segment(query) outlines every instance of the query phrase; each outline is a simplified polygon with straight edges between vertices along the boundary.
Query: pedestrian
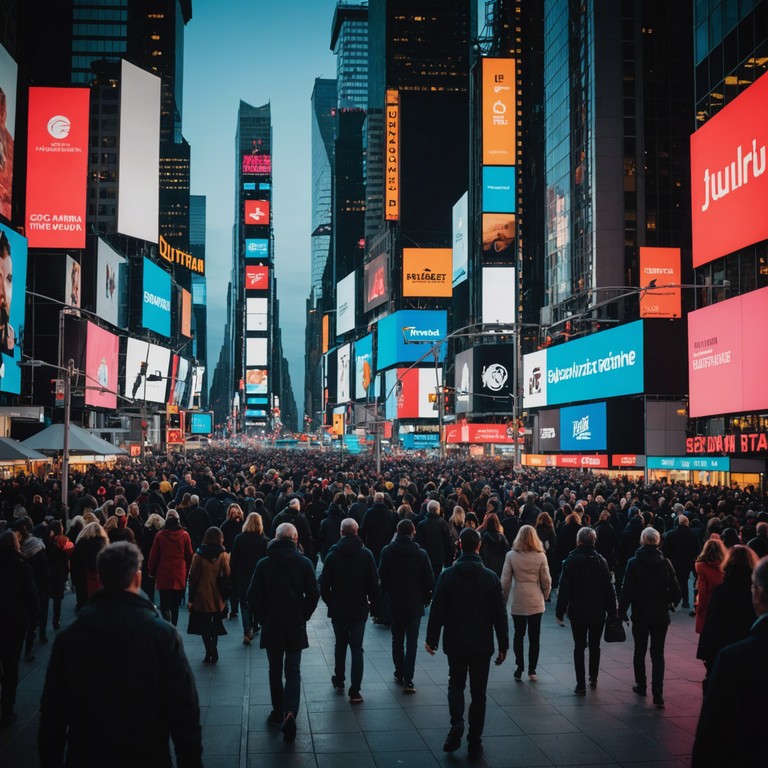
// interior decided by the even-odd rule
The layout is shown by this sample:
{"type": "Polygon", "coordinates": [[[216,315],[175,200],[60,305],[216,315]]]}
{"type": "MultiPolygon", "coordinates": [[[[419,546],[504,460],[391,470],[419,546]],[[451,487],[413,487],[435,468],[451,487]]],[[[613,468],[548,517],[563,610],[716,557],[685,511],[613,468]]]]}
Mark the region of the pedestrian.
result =
{"type": "MultiPolygon", "coordinates": [[[[242,532],[243,524],[245,516],[242,509],[238,503],[232,503],[227,507],[226,518],[221,527],[221,530],[224,537],[223,542],[226,551],[231,555],[235,538],[242,532]]],[[[237,618],[238,614],[239,598],[239,594],[237,590],[237,583],[232,579],[231,586],[231,593],[227,601],[230,607],[228,618],[230,619],[237,618]]]]}
{"type": "Polygon", "coordinates": [[[141,553],[135,545],[121,541],[107,547],[98,555],[98,572],[103,588],[87,602],[71,625],[60,632],[54,643],[41,701],[38,747],[41,768],[108,766],[112,768],[164,768],[171,765],[170,739],[174,743],[176,768],[202,768],[202,749],[199,702],[195,683],[177,630],[159,616],[155,606],[141,594],[141,553]],[[139,712],[141,716],[141,731],[133,732],[127,728],[139,712]]]}
{"type": "Polygon", "coordinates": [[[218,637],[227,634],[222,621],[226,606],[226,598],[220,593],[219,578],[229,580],[231,576],[230,557],[223,545],[223,534],[218,527],[210,527],[204,536],[203,542],[193,556],[189,572],[189,614],[188,634],[202,635],[205,651],[204,663],[216,663],[219,657],[218,650],[218,637]]]}
{"type": "Polygon", "coordinates": [[[600,642],[607,617],[614,620],[618,618],[617,601],[607,562],[596,550],[597,533],[591,528],[585,526],[577,533],[577,546],[563,562],[556,611],[556,621],[564,627],[563,617],[567,614],[570,622],[574,643],[574,661],[576,681],[575,694],[582,695],[586,694],[585,651],[589,646],[589,684],[592,689],[597,687],[600,659],[600,642]]]}
{"type": "Polygon", "coordinates": [[[172,509],[168,510],[164,527],[156,535],[150,554],[148,570],[155,583],[160,599],[160,611],[164,618],[175,626],[177,625],[180,604],[183,599],[193,555],[191,540],[189,534],[181,528],[178,512],[172,509]]]}
{"type": "MultiPolygon", "coordinates": [[[[150,601],[155,604],[155,596],[156,586],[154,577],[150,575],[148,567],[150,553],[155,539],[158,532],[163,528],[165,521],[163,516],[156,512],[151,512],[147,519],[144,532],[141,538],[141,543],[140,548],[142,552],[142,589],[150,601]]],[[[150,509],[160,509],[153,505],[150,509]]]]}
{"type": "Polygon", "coordinates": [[[475,529],[465,528],[460,535],[461,555],[452,566],[441,573],[436,586],[428,623],[425,649],[434,656],[443,630],[443,649],[448,658],[449,673],[448,698],[451,727],[443,746],[444,752],[453,752],[460,748],[464,729],[465,691],[467,676],[469,676],[471,702],[469,708],[468,757],[473,760],[481,759],[483,752],[482,739],[486,707],[486,692],[491,660],[494,650],[494,632],[498,647],[496,665],[502,664],[506,657],[509,645],[507,622],[499,577],[489,569],[485,568],[479,555],[480,535],[475,529]]]}
{"type": "Polygon", "coordinates": [[[627,610],[632,607],[632,631],[634,642],[633,664],[635,681],[632,691],[641,696],[647,696],[647,684],[645,660],[649,639],[652,671],[652,689],[653,703],[659,708],[664,708],[663,689],[665,667],[664,648],[667,631],[670,623],[669,609],[679,603],[681,598],[681,588],[672,564],[664,556],[660,548],[661,536],[654,528],[646,527],[641,533],[640,541],[641,545],[634,557],[628,561],[619,601],[619,611],[622,621],[627,620],[627,610]]]}
{"type": "MultiPolygon", "coordinates": [[[[556,567],[555,554],[556,540],[556,536],[554,528],[554,523],[550,514],[546,511],[542,511],[537,518],[535,529],[544,549],[551,575],[554,571],[556,567]]],[[[551,602],[551,596],[547,601],[551,602]]],[[[518,525],[515,535],[519,529],[518,525]]],[[[514,538],[510,540],[514,541],[514,538]]]]}
{"type": "Polygon", "coordinates": [[[230,562],[232,574],[232,581],[235,586],[240,602],[240,608],[243,631],[243,645],[249,645],[258,628],[253,619],[247,598],[247,593],[256,565],[261,558],[265,556],[269,541],[264,534],[262,518],[259,513],[253,512],[248,515],[242,528],[242,532],[235,538],[231,554],[230,562]]]}
{"type": "Polygon", "coordinates": [[[444,567],[449,567],[453,562],[455,551],[454,540],[447,522],[443,519],[439,502],[433,499],[426,504],[426,516],[416,527],[416,542],[426,551],[433,569],[434,577],[436,581],[444,567]]]}
{"type": "Polygon", "coordinates": [[[201,506],[198,494],[190,494],[188,505],[184,510],[177,508],[177,513],[185,519],[185,524],[191,540],[191,546],[194,552],[201,545],[206,531],[211,527],[212,523],[211,518],[206,508],[201,506]]]}
{"type": "Polygon", "coordinates": [[[101,588],[97,567],[97,557],[101,550],[108,545],[108,537],[102,526],[97,522],[90,522],[85,524],[76,539],[71,561],[71,576],[76,595],[76,612],[80,610],[92,594],[101,588]]]}
{"type": "Polygon", "coordinates": [[[500,578],[506,555],[511,547],[503,534],[503,529],[495,512],[487,512],[482,524],[478,530],[481,534],[480,556],[485,566],[492,569],[500,578]]]}
{"type": "Polygon", "coordinates": [[[524,640],[527,630],[529,642],[529,656],[528,671],[530,680],[537,680],[537,666],[540,649],[540,633],[542,616],[545,610],[545,602],[550,595],[552,583],[546,556],[539,538],[534,528],[529,525],[522,525],[510,550],[506,556],[501,578],[504,605],[507,606],[511,594],[511,612],[514,628],[513,646],[516,665],[514,680],[520,681],[525,668],[524,661],[524,640]]]}
{"type": "Polygon", "coordinates": [[[321,597],[328,607],[328,615],[331,619],[335,638],[334,671],[331,681],[335,690],[340,693],[345,692],[345,670],[347,646],[350,650],[351,659],[350,682],[348,696],[351,703],[362,703],[361,687],[364,670],[364,654],[363,643],[369,608],[375,616],[381,615],[381,596],[376,565],[370,550],[366,549],[358,535],[358,523],[352,518],[345,518],[341,524],[341,540],[328,552],[319,581],[321,597]]]}
{"type": "Polygon", "coordinates": [[[699,538],[695,531],[690,528],[689,521],[685,514],[679,514],[676,519],[676,527],[664,535],[662,547],[664,555],[672,564],[681,589],[682,601],[682,609],[690,609],[688,584],[690,575],[694,571],[696,560],[701,548],[699,538]]]}
{"type": "Polygon", "coordinates": [[[298,543],[304,556],[308,558],[315,568],[317,561],[317,557],[314,548],[310,523],[307,517],[301,510],[301,501],[297,496],[289,499],[283,509],[273,518],[271,535],[274,539],[278,527],[285,522],[292,524],[297,531],[298,537],[298,543]]]}
{"type": "Polygon", "coordinates": [[[359,534],[364,544],[372,553],[375,561],[378,562],[383,547],[391,542],[396,530],[396,526],[399,521],[397,515],[385,504],[383,492],[375,492],[373,504],[366,512],[360,525],[359,534]]]}
{"type": "Polygon", "coordinates": [[[53,603],[52,624],[54,631],[60,630],[61,608],[67,581],[69,577],[70,559],[75,546],[63,533],[63,528],[61,522],[53,519],[49,525],[48,538],[46,542],[46,553],[50,574],[50,597],[53,603]]]}
{"type": "Polygon", "coordinates": [[[434,574],[427,554],[414,540],[415,528],[411,520],[405,519],[399,522],[394,540],[382,550],[378,570],[383,597],[391,621],[392,643],[392,658],[394,666],[394,681],[403,687],[403,692],[407,694],[415,693],[414,677],[419,629],[425,606],[429,605],[434,588],[434,574]]]}
{"type": "Polygon", "coordinates": [[[306,625],[314,612],[320,596],[314,566],[298,549],[298,531],[291,523],[281,523],[275,533],[275,538],[268,546],[266,556],[257,564],[248,592],[248,602],[257,625],[261,625],[260,647],[266,649],[269,665],[269,680],[272,711],[268,717],[268,724],[282,724],[284,742],[292,743],[296,736],[296,722],[300,701],[301,679],[300,671],[302,650],[309,646],[306,625]]]}
{"type": "Polygon", "coordinates": [[[341,523],[344,518],[344,513],[338,503],[332,503],[327,509],[324,517],[320,525],[318,535],[318,542],[320,558],[324,562],[327,555],[330,550],[341,538],[341,523]]]}
{"type": "Polygon", "coordinates": [[[610,512],[606,509],[600,512],[598,521],[594,527],[596,534],[596,540],[595,549],[606,561],[610,572],[614,573],[616,569],[619,540],[611,520],[610,512]]]}
{"type": "Polygon", "coordinates": [[[711,594],[714,588],[723,582],[723,566],[727,553],[719,536],[715,534],[705,542],[701,552],[695,562],[695,569],[697,580],[697,590],[695,606],[696,619],[695,624],[695,630],[697,634],[701,633],[705,623],[708,606],[711,594]]]}
{"type": "Polygon", "coordinates": [[[25,661],[32,661],[35,657],[33,648],[35,639],[36,630],[39,634],[39,641],[44,644],[48,642],[46,633],[50,582],[50,571],[44,542],[39,538],[32,535],[33,525],[31,519],[25,515],[13,521],[12,527],[19,539],[22,558],[29,563],[33,570],[38,600],[38,618],[37,627],[30,627],[27,634],[26,642],[25,661]]]}
{"type": "Polygon", "coordinates": [[[761,521],[756,524],[756,535],[748,542],[748,546],[753,549],[758,557],[759,558],[765,557],[768,553],[768,522],[761,521]]]}
{"type": "Polygon", "coordinates": [[[582,526],[581,515],[577,512],[567,512],[564,523],[557,532],[554,561],[555,570],[552,574],[552,579],[555,586],[559,583],[559,577],[562,563],[567,556],[576,546],[576,539],[578,531],[582,526]]]}

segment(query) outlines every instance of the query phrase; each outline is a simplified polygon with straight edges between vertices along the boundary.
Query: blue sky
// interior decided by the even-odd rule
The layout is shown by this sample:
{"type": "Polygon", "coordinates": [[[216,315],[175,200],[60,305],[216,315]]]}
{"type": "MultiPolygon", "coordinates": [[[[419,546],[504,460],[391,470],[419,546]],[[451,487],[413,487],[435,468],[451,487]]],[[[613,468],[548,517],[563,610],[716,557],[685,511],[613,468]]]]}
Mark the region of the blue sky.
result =
{"type": "Polygon", "coordinates": [[[192,147],[192,193],[207,196],[207,214],[208,360],[211,371],[218,360],[225,325],[226,291],[231,268],[235,189],[234,146],[239,99],[256,106],[271,102],[273,125],[273,215],[275,238],[275,262],[284,350],[289,362],[301,422],[303,400],[305,303],[310,287],[311,180],[311,95],[315,77],[335,77],[336,61],[328,46],[336,0],[193,0],[193,17],[185,31],[183,132],[192,147]]]}

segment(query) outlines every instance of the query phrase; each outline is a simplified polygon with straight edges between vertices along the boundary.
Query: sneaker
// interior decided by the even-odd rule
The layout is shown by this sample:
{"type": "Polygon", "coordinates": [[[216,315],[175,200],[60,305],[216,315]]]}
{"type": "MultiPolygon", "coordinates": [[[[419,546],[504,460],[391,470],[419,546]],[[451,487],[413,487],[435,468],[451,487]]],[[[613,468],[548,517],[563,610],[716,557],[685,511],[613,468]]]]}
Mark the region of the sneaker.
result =
{"type": "Polygon", "coordinates": [[[463,724],[452,726],[446,739],[443,745],[443,752],[454,752],[460,748],[461,744],[461,740],[464,730],[463,724]]]}
{"type": "Polygon", "coordinates": [[[514,679],[517,681],[521,681],[522,677],[523,669],[522,667],[517,667],[514,673],[514,679]]]}
{"type": "Polygon", "coordinates": [[[296,723],[294,714],[289,712],[285,717],[282,728],[284,742],[291,743],[295,741],[296,735],[296,723]]]}
{"type": "Polygon", "coordinates": [[[396,673],[393,676],[394,683],[395,682],[401,686],[404,684],[404,678],[400,675],[396,673]]]}
{"type": "Polygon", "coordinates": [[[633,692],[640,696],[646,696],[647,694],[646,686],[637,684],[632,687],[633,692]]]}
{"type": "Polygon", "coordinates": [[[343,694],[345,691],[345,687],[344,682],[339,680],[334,674],[331,679],[332,685],[334,689],[338,693],[343,694]]]}
{"type": "Polygon", "coordinates": [[[403,686],[403,692],[406,694],[412,694],[416,693],[414,683],[411,681],[406,681],[403,686]]]}
{"type": "Polygon", "coordinates": [[[267,725],[280,725],[283,721],[282,716],[275,712],[271,711],[267,719],[267,725]]]}
{"type": "Polygon", "coordinates": [[[582,696],[586,694],[586,686],[581,685],[577,685],[574,690],[574,693],[579,696],[582,696]]]}
{"type": "Polygon", "coordinates": [[[536,681],[537,679],[537,674],[534,672],[529,672],[529,674],[528,676],[530,681],[536,681]]]}
{"type": "Polygon", "coordinates": [[[348,695],[349,701],[351,703],[362,703],[364,700],[360,692],[352,692],[350,691],[348,695]]]}
{"type": "Polygon", "coordinates": [[[468,747],[467,755],[469,760],[472,761],[478,760],[482,758],[484,750],[483,749],[482,742],[479,740],[469,742],[468,747]]]}

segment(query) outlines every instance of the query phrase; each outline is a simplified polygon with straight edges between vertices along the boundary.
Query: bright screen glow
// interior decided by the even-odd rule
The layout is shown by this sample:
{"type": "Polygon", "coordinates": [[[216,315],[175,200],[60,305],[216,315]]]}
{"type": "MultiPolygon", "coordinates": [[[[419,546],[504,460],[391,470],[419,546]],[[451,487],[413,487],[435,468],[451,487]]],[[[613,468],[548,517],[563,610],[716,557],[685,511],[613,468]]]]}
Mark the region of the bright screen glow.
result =
{"type": "Polygon", "coordinates": [[[166,402],[166,394],[171,357],[171,350],[133,338],[128,338],[126,349],[126,367],[124,396],[130,399],[141,400],[162,404],[166,402]],[[161,378],[157,381],[151,381],[139,376],[142,362],[147,362],[147,373],[161,378]],[[133,390],[138,378],[138,385],[135,396],[133,390]]]}
{"type": "Polygon", "coordinates": [[[119,337],[101,328],[93,323],[88,322],[87,326],[85,370],[86,374],[85,389],[85,404],[90,406],[117,409],[118,369],[119,337]],[[100,386],[111,392],[101,391],[100,386]]]}
{"type": "Polygon", "coordinates": [[[171,335],[171,275],[148,259],[144,257],[142,316],[142,325],[147,328],[167,337],[171,335]]]}
{"type": "Polygon", "coordinates": [[[353,271],[337,284],[336,319],[336,334],[339,336],[355,328],[355,317],[356,313],[355,292],[356,283],[355,278],[355,274],[353,271]]]}

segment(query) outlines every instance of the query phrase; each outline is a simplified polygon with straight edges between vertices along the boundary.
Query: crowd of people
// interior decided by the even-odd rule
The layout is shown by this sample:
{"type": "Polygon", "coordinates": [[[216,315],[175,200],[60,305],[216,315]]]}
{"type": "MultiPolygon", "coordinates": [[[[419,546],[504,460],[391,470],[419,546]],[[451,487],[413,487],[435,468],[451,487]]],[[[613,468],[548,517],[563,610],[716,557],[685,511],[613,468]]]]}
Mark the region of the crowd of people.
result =
{"type": "Polygon", "coordinates": [[[176,626],[185,600],[189,615],[186,633],[202,637],[205,665],[218,663],[218,638],[227,632],[227,618],[240,619],[244,646],[257,639],[267,655],[272,709],[268,719],[289,743],[296,738],[301,686],[301,652],[309,646],[306,626],[321,600],[326,604],[335,639],[332,688],[356,706],[363,701],[365,631],[369,619],[391,628],[393,676],[405,695],[416,694],[415,668],[421,620],[428,613],[425,650],[433,655],[441,644],[448,657],[450,729],[443,750],[457,751],[464,733],[464,691],[469,677],[468,756],[481,757],[486,689],[493,655],[503,664],[510,644],[507,614],[511,614],[515,681],[537,680],[542,616],[553,601],[556,622],[570,621],[577,697],[598,686],[601,641],[632,619],[634,694],[647,696],[646,656],[650,648],[650,689],[654,706],[664,708],[664,645],[672,611],[682,609],[696,616],[692,654],[702,661],[704,704],[694,750],[694,766],[714,765],[732,750],[741,765],[760,765],[759,734],[739,730],[739,713],[767,713],[764,692],[768,677],[768,501],[760,490],[634,480],[550,469],[518,471],[496,460],[388,457],[378,473],[369,459],[310,452],[211,448],[188,459],[158,458],[74,475],[64,504],[56,480],[21,476],[0,486],[0,640],[2,672],[2,725],[12,724],[20,660],[33,661],[37,645],[56,632],[41,710],[40,752],[42,765],[85,764],[106,745],[88,737],[95,723],[79,715],[92,704],[112,720],[128,705],[125,691],[90,690],[74,672],[84,650],[100,669],[122,664],[120,679],[131,689],[151,677],[153,686],[142,688],[142,707],[157,714],[151,738],[126,748],[119,759],[136,764],[148,747],[166,739],[158,764],[169,765],[168,734],[173,738],[178,766],[201,765],[199,711],[194,681],[176,626]],[[71,584],[78,617],[62,630],[62,599],[71,584]],[[158,701],[183,701],[172,713],[158,701]],[[352,661],[347,685],[347,649],[352,661]]]}

